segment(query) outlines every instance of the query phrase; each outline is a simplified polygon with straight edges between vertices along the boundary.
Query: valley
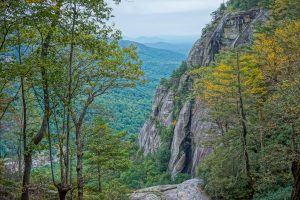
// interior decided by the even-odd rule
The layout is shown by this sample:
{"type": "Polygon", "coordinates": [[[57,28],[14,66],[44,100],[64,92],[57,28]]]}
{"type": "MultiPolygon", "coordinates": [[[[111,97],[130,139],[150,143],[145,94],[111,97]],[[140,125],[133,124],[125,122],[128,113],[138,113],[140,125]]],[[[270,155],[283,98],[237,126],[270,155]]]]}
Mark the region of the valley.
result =
{"type": "Polygon", "coordinates": [[[288,200],[300,200],[300,86],[300,5],[298,0],[252,0],[202,1],[182,0],[124,1],[119,0],[105,1],[58,0],[46,1],[32,0],[20,1],[8,0],[0,3],[0,199],[7,200],[74,200],[288,200]],[[202,21],[210,15],[211,21],[202,21]],[[195,35],[200,36],[193,42],[195,35]]]}

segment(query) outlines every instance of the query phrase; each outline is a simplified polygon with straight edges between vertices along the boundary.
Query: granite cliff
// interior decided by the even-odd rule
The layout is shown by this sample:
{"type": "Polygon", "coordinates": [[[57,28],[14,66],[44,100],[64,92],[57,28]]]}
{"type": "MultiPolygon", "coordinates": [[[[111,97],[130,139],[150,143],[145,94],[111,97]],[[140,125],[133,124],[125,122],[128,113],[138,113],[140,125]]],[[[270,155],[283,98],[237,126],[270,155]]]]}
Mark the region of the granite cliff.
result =
{"type": "Polygon", "coordinates": [[[153,101],[152,112],[150,117],[145,123],[140,132],[139,139],[139,145],[143,150],[145,155],[154,153],[161,147],[162,143],[161,133],[163,129],[172,129],[172,137],[170,143],[170,156],[168,168],[174,178],[179,173],[188,173],[195,177],[197,168],[204,157],[212,151],[205,143],[219,133],[217,124],[210,120],[209,111],[204,102],[192,98],[193,78],[189,75],[187,71],[195,67],[204,66],[208,66],[214,59],[216,54],[223,49],[247,45],[251,42],[254,28],[259,22],[267,18],[267,11],[256,9],[250,11],[218,15],[210,26],[205,29],[200,39],[193,46],[186,61],[187,65],[186,72],[182,74],[179,81],[170,86],[161,85],[157,88],[155,97],[153,101]]]}

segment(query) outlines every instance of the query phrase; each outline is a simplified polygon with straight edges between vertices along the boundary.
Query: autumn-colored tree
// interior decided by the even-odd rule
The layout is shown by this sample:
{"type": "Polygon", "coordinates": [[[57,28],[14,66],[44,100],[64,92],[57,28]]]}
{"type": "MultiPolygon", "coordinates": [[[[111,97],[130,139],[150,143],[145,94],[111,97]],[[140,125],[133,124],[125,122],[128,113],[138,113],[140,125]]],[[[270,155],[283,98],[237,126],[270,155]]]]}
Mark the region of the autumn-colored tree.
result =
{"type": "MultiPolygon", "coordinates": [[[[210,113],[212,117],[217,123],[224,138],[231,138],[227,136],[229,135],[233,136],[234,131],[238,135],[240,135],[241,147],[244,162],[244,166],[241,170],[245,171],[247,179],[247,187],[250,188],[246,195],[251,198],[254,193],[254,182],[251,167],[248,144],[249,134],[253,134],[256,128],[251,126],[250,121],[253,115],[258,118],[257,108],[262,106],[261,105],[267,92],[265,85],[265,80],[259,69],[259,65],[254,56],[240,50],[227,51],[219,55],[215,63],[215,67],[205,69],[201,68],[193,71],[192,74],[197,75],[198,79],[195,85],[195,91],[198,96],[205,100],[210,109],[210,113]]],[[[264,134],[261,131],[261,141],[263,141],[264,134]]],[[[231,143],[230,140],[226,142],[222,140],[225,143],[231,143]]]]}
{"type": "MultiPolygon", "coordinates": [[[[277,102],[278,104],[270,113],[274,116],[279,115],[282,120],[275,127],[281,127],[284,123],[288,127],[290,127],[290,136],[292,140],[292,143],[290,148],[293,153],[292,170],[294,178],[294,191],[291,199],[296,199],[300,194],[299,188],[300,180],[299,143],[298,133],[300,111],[298,102],[296,101],[300,98],[299,93],[300,88],[299,87],[300,67],[299,63],[300,51],[300,20],[288,22],[284,25],[275,29],[272,35],[264,33],[258,34],[254,46],[257,53],[257,57],[261,64],[261,70],[263,74],[269,82],[269,90],[273,92],[268,103],[277,102]],[[273,113],[275,109],[277,112],[273,113]]],[[[274,128],[274,123],[270,123],[269,128],[274,128]]]]}

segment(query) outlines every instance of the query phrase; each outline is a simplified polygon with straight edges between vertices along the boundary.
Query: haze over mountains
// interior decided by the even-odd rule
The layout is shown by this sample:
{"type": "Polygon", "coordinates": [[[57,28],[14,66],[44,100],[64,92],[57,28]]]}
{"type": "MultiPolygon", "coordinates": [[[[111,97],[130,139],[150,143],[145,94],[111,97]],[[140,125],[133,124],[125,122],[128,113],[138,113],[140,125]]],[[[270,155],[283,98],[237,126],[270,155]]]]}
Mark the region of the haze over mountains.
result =
{"type": "Polygon", "coordinates": [[[186,58],[188,50],[188,44],[174,44],[162,42],[158,43],[152,43],[144,44],[127,40],[123,40],[119,42],[122,47],[126,47],[130,45],[136,46],[139,57],[143,62],[142,68],[145,73],[144,77],[147,82],[133,89],[124,88],[115,90],[111,93],[104,96],[98,101],[105,109],[111,125],[115,130],[126,130],[131,133],[138,133],[151,109],[151,102],[155,92],[155,90],[158,85],[161,78],[168,78],[171,74],[186,58]]]}
{"type": "Polygon", "coordinates": [[[171,50],[169,51],[177,52],[183,54],[187,56],[192,46],[192,44],[188,43],[172,43],[162,42],[158,42],[156,43],[144,43],[146,46],[155,48],[160,49],[171,50]]]}
{"type": "Polygon", "coordinates": [[[124,37],[125,40],[133,41],[146,45],[146,46],[155,48],[168,50],[184,54],[184,55],[188,55],[188,54],[194,43],[199,37],[200,36],[162,36],[152,37],[143,36],[139,37],[134,37],[136,38],[128,37],[124,37]]]}

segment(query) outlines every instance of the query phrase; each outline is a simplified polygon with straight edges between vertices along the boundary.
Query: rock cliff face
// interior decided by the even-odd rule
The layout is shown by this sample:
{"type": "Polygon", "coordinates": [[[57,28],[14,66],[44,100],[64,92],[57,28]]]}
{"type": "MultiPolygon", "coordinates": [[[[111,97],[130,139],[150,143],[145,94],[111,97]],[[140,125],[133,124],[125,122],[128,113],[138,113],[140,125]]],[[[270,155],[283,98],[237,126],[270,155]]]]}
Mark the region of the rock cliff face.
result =
{"type": "Polygon", "coordinates": [[[158,124],[163,125],[161,126],[167,127],[171,126],[173,122],[172,114],[174,106],[174,99],[175,95],[173,91],[168,89],[163,86],[159,86],[156,91],[156,94],[154,98],[152,108],[152,112],[150,117],[145,123],[143,127],[140,132],[139,139],[139,145],[144,151],[145,156],[146,154],[153,153],[160,147],[161,143],[158,126],[158,124]]]}
{"type": "MultiPolygon", "coordinates": [[[[175,114],[174,109],[180,93],[187,92],[191,93],[193,78],[188,75],[188,73],[184,73],[181,77],[179,83],[175,83],[177,87],[171,87],[159,86],[153,101],[152,113],[150,118],[146,122],[140,132],[139,141],[140,147],[144,150],[144,154],[155,153],[160,147],[162,142],[160,138],[161,127],[168,128],[174,125],[173,134],[171,145],[171,154],[168,168],[173,177],[182,172],[188,173],[194,176],[197,168],[204,157],[213,150],[203,144],[214,137],[213,135],[219,134],[217,125],[210,119],[208,110],[204,102],[197,100],[191,100],[191,98],[180,99],[181,103],[180,111],[175,114]]],[[[252,10],[245,12],[241,12],[234,14],[226,14],[217,18],[212,24],[209,30],[204,32],[201,38],[196,42],[191,50],[187,60],[188,69],[201,66],[207,66],[213,61],[216,54],[221,50],[227,48],[232,48],[249,44],[252,36],[254,26],[260,21],[266,19],[267,13],[262,10],[252,10]]]]}
{"type": "Polygon", "coordinates": [[[177,185],[165,185],[152,187],[143,189],[136,191],[130,195],[130,199],[133,200],[210,200],[210,199],[202,189],[201,191],[200,184],[201,186],[201,181],[197,179],[192,179],[177,185]]]}
{"type": "Polygon", "coordinates": [[[207,66],[211,63],[215,56],[221,49],[228,48],[234,48],[238,46],[247,45],[251,40],[253,33],[253,29],[256,24],[260,21],[265,20],[267,16],[267,12],[263,10],[250,10],[252,11],[241,12],[234,14],[226,14],[218,19],[214,22],[212,24],[213,31],[206,31],[198,41],[196,42],[191,50],[187,60],[187,62],[190,67],[207,66]],[[217,26],[214,29],[213,25],[217,26]]]}

